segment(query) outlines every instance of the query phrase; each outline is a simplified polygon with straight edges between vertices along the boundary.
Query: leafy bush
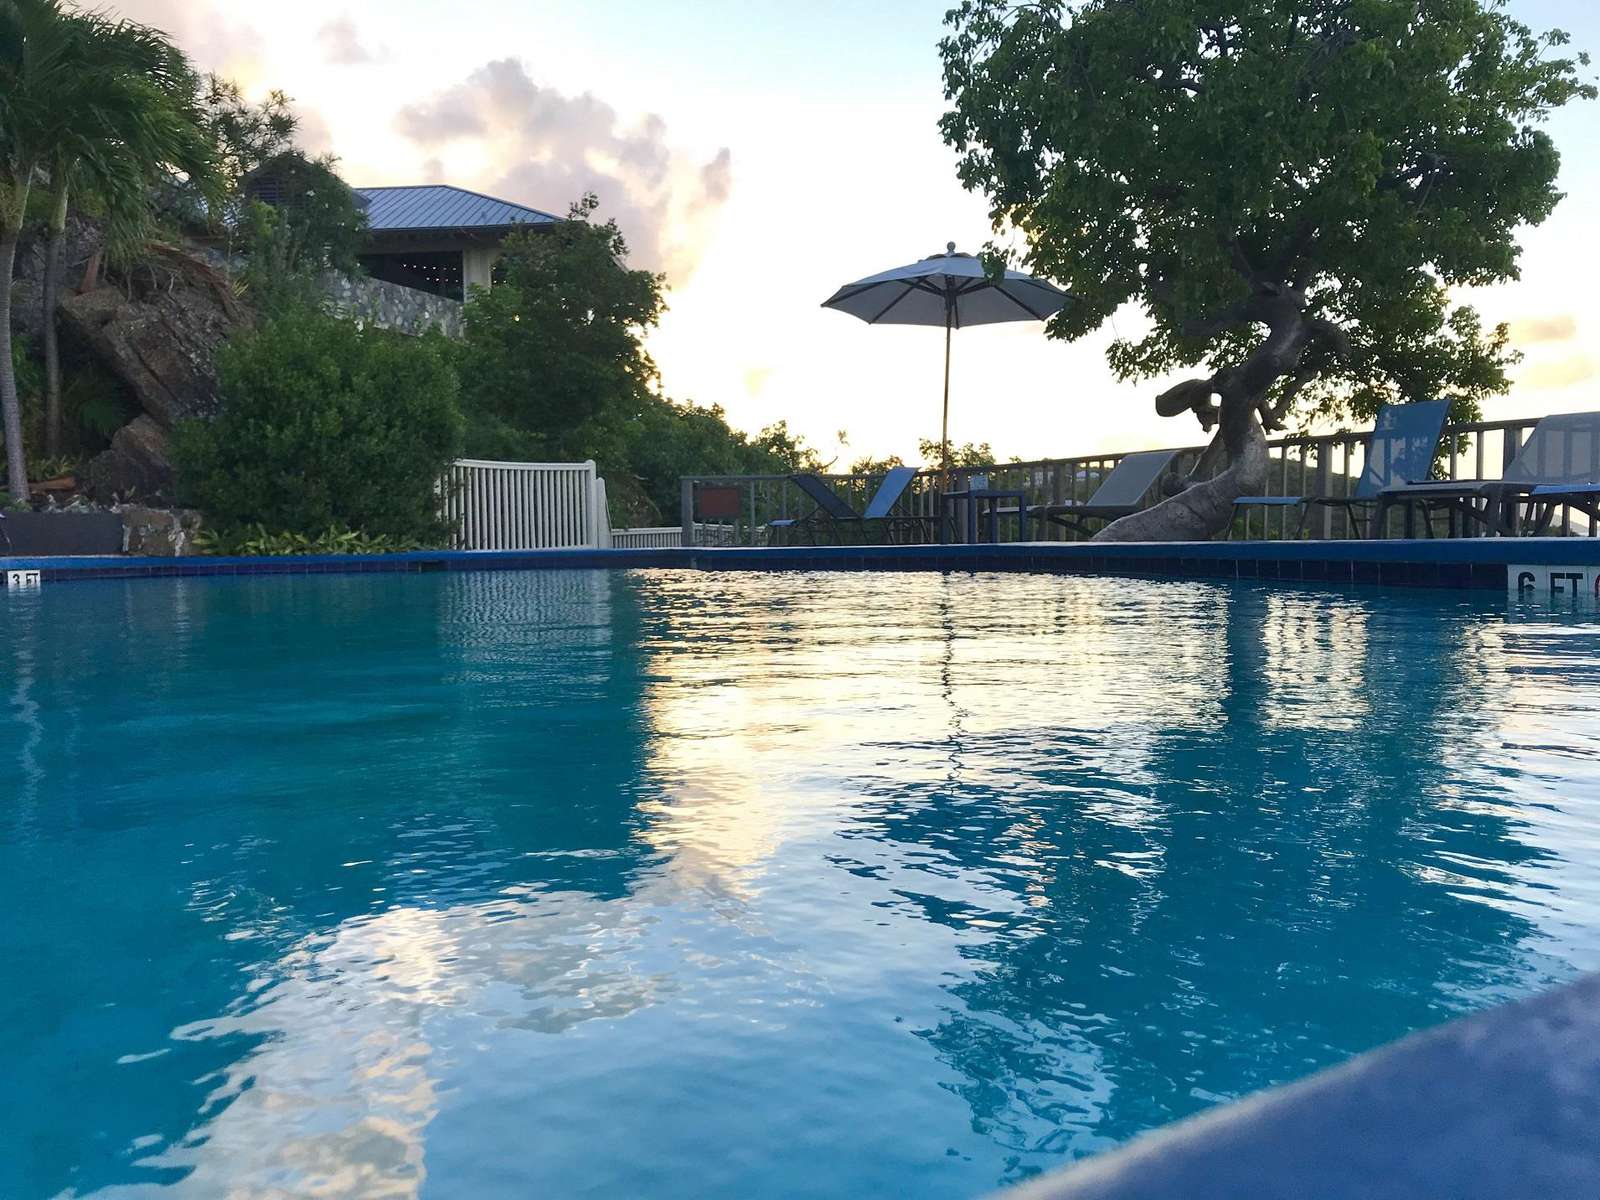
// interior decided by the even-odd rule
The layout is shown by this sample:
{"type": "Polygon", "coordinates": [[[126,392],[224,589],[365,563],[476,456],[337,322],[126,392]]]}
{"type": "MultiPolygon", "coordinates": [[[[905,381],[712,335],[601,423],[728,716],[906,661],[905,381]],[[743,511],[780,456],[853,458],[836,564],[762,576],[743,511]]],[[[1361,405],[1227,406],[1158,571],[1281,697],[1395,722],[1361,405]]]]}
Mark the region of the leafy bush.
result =
{"type": "Polygon", "coordinates": [[[258,524],[229,532],[201,531],[195,538],[194,546],[201,554],[231,556],[284,556],[314,554],[375,554],[396,553],[427,548],[421,542],[390,535],[375,535],[336,526],[313,535],[289,532],[271,532],[258,524]]]}
{"type": "Polygon", "coordinates": [[[438,544],[447,534],[439,512],[435,485],[461,448],[462,424],[449,348],[439,334],[415,340],[358,326],[306,309],[289,311],[236,338],[219,354],[220,412],[211,422],[189,422],[178,430],[174,448],[181,492],[223,535],[249,526],[316,537],[331,529],[357,530],[367,535],[438,544]]]}

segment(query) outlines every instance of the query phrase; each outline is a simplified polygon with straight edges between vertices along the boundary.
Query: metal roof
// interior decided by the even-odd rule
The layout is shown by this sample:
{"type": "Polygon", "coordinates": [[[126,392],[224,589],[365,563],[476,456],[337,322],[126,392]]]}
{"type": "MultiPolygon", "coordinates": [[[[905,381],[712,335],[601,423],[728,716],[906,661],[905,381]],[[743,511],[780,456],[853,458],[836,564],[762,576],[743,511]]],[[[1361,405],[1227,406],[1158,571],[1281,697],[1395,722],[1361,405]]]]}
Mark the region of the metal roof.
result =
{"type": "Polygon", "coordinates": [[[368,231],[374,233],[429,230],[502,229],[519,224],[550,224],[561,219],[545,212],[448,185],[433,184],[353,189],[367,204],[368,231]]]}

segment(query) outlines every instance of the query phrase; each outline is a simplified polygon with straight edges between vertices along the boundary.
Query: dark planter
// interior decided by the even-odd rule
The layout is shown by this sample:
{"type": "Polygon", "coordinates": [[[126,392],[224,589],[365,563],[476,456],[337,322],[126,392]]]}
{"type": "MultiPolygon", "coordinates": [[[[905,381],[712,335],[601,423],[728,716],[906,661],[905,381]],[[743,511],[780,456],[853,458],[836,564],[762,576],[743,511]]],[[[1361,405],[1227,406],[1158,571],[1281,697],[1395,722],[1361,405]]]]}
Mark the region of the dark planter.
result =
{"type": "Polygon", "coordinates": [[[123,523],[119,513],[0,512],[0,556],[119,555],[123,547],[123,523]]]}

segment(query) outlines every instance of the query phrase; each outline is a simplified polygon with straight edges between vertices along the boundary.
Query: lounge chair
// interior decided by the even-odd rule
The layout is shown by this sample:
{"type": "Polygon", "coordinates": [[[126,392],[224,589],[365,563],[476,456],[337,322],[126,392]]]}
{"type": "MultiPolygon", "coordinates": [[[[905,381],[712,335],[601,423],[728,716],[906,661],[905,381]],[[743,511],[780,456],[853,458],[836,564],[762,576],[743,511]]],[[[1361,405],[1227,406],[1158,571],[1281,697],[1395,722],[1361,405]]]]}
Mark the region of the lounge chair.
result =
{"type": "Polygon", "coordinates": [[[814,544],[820,531],[831,527],[836,533],[842,527],[854,524],[864,537],[868,523],[884,530],[886,536],[892,538],[899,529],[926,525],[926,518],[893,514],[893,509],[918,473],[912,467],[896,467],[889,470],[864,511],[859,514],[820,477],[814,474],[795,474],[788,478],[817,506],[804,517],[776,519],[767,523],[769,534],[784,536],[803,531],[814,544]]]}
{"type": "Polygon", "coordinates": [[[1600,494],[1600,411],[1554,415],[1541,418],[1499,480],[1458,480],[1403,484],[1383,489],[1384,504],[1420,504],[1428,515],[1438,509],[1482,524],[1492,533],[1507,536],[1544,530],[1556,509],[1569,504],[1595,517],[1600,494]],[[1528,526],[1522,525],[1520,509],[1526,504],[1531,511],[1528,526]]]}
{"type": "Polygon", "coordinates": [[[1368,440],[1363,472],[1347,496],[1243,496],[1235,500],[1235,514],[1242,508],[1301,508],[1295,537],[1303,531],[1306,516],[1312,506],[1344,508],[1351,529],[1358,538],[1364,536],[1356,506],[1376,505],[1371,522],[1372,531],[1381,532],[1389,503],[1384,497],[1387,488],[1429,478],[1450,404],[1449,400],[1436,400],[1381,407],[1368,440]]]}
{"type": "MultiPolygon", "coordinates": [[[[1067,502],[1028,506],[1026,515],[1034,521],[1049,522],[1089,536],[1093,531],[1085,522],[1091,519],[1107,522],[1140,510],[1146,495],[1167,470],[1177,454],[1177,449],[1134,453],[1123,457],[1085,503],[1067,502]]],[[[1015,509],[1001,509],[996,516],[1015,513],[1015,509]]]]}

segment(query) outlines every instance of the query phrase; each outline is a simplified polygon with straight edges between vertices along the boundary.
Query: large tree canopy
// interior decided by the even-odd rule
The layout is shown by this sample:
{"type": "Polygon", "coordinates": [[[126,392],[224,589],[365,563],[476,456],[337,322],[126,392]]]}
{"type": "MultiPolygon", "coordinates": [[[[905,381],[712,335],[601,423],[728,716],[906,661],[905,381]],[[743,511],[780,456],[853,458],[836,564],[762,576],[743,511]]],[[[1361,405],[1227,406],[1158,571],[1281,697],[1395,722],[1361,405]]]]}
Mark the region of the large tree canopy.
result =
{"type": "Polygon", "coordinates": [[[1226,523],[1233,497],[1263,486],[1266,457],[1263,429],[1279,428],[1294,409],[1368,416],[1384,401],[1452,397],[1461,416],[1507,386],[1505,332],[1484,330],[1474,310],[1452,304],[1447,289],[1517,277],[1517,227],[1542,221],[1557,204],[1558,151],[1538,125],[1552,109],[1596,91],[1577,74],[1586,57],[1561,57],[1564,33],[1537,35],[1505,13],[1503,0],[1080,0],[967,0],[948,16],[953,31],[942,44],[948,99],[943,134],[962,153],[961,180],[989,197],[995,227],[1015,227],[1027,238],[1029,265],[1081,297],[1051,321],[1051,334],[1072,339],[1095,329],[1123,304],[1139,304],[1150,320],[1146,335],[1113,343],[1109,361],[1121,378],[1136,380],[1202,364],[1207,374],[1164,391],[1156,405],[1165,416],[1193,410],[1206,428],[1220,426],[1194,486],[1160,507],[1107,528],[1110,537],[1205,537],[1226,523]]]}

